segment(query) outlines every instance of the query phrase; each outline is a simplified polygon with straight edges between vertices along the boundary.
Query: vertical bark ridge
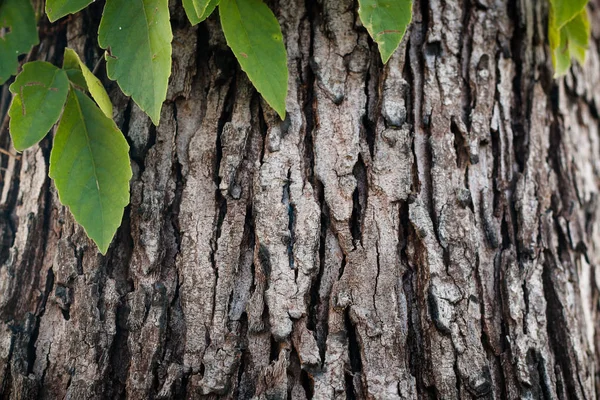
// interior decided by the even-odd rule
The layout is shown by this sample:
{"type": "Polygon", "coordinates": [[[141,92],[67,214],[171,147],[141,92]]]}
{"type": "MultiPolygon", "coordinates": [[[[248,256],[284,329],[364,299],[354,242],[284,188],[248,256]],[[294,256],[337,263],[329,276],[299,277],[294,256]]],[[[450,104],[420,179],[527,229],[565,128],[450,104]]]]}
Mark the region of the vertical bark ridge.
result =
{"type": "MultiPolygon", "coordinates": [[[[600,27],[594,23],[588,61],[560,79],[553,81],[546,37],[547,3],[524,0],[415,0],[411,30],[388,64],[382,67],[376,47],[359,21],[354,0],[269,1],[281,23],[288,52],[290,79],[286,121],[281,121],[255,91],[227,48],[216,15],[198,27],[190,27],[178,1],[172,1],[173,72],[158,128],[111,82],[106,81],[116,110],[115,118],[130,143],[133,171],[130,205],[108,256],[102,257],[62,205],[46,172],[51,139],[17,157],[0,157],[0,398],[116,398],[307,399],[520,398],[587,399],[598,395],[598,307],[600,140],[600,27]]],[[[98,4],[43,31],[42,44],[30,56],[58,63],[67,44],[93,64],[101,57],[94,38],[102,5],[98,4]]],[[[10,98],[5,85],[0,96],[0,115],[5,116],[10,98]]],[[[600,4],[593,0],[588,8],[593,21],[599,21],[600,4]]],[[[9,145],[8,131],[2,129],[0,145],[9,145]]]]}

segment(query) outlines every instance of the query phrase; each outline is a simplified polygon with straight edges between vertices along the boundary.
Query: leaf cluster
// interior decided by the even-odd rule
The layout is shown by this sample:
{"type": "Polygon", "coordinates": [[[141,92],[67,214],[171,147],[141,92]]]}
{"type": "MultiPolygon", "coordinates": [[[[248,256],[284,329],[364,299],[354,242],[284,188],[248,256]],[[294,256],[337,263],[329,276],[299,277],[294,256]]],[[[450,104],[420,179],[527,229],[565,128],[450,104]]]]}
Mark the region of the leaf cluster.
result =
{"type": "Polygon", "coordinates": [[[61,203],[69,207],[74,217],[84,228],[89,237],[93,239],[102,253],[106,252],[117,229],[121,222],[124,208],[129,202],[129,181],[132,175],[128,153],[129,147],[123,135],[112,119],[112,105],[104,88],[73,50],[66,48],[64,58],[63,69],[46,62],[38,61],[26,63],[14,82],[9,88],[14,95],[9,111],[10,121],[9,127],[15,148],[22,151],[36,144],[45,137],[54,124],[58,123],[50,156],[49,176],[54,180],[61,203]]]}
{"type": "MultiPolygon", "coordinates": [[[[11,134],[15,148],[20,151],[39,143],[58,121],[51,154],[49,175],[54,181],[62,204],[68,206],[76,220],[95,242],[102,253],[106,252],[122,218],[124,208],[129,203],[129,181],[132,176],[126,141],[112,119],[112,103],[102,84],[72,49],[66,49],[62,68],[38,61],[26,63],[10,89],[14,96],[9,112],[11,134]]],[[[98,32],[98,44],[105,52],[107,74],[158,126],[172,68],[172,35],[168,0],[106,0],[98,32]]],[[[217,10],[225,38],[234,55],[256,89],[281,118],[285,120],[289,78],[287,54],[281,27],[273,12],[262,0],[182,0],[186,14],[192,25],[200,23],[217,10]]],[[[38,41],[35,14],[29,0],[0,0],[0,85],[17,72],[19,56],[28,52],[38,41]]],[[[363,25],[378,45],[383,63],[387,62],[399,45],[411,20],[412,0],[359,0],[359,15],[363,25]]],[[[51,22],[86,8],[94,0],[46,0],[45,10],[51,22]]]]}
{"type": "MultiPolygon", "coordinates": [[[[50,159],[50,177],[54,180],[60,199],[95,242],[102,253],[106,252],[121,221],[124,208],[129,202],[129,181],[132,175],[126,140],[112,119],[112,103],[102,84],[73,50],[66,48],[62,68],[38,61],[27,63],[9,89],[14,95],[9,112],[11,134],[15,148],[22,151],[38,143],[58,123],[50,159]]],[[[98,43],[105,51],[107,75],[158,125],[172,67],[172,34],[169,11],[169,0],[106,0],[98,33],[98,43]]],[[[184,9],[192,26],[201,23],[217,10],[227,44],[259,93],[281,118],[285,119],[289,77],[287,55],[281,27],[276,17],[263,0],[182,0],[184,9]]],[[[590,22],[585,8],[588,0],[550,0],[548,33],[555,76],[566,74],[573,58],[584,64],[590,33],[590,22]]],[[[36,17],[30,0],[0,0],[0,85],[17,72],[20,56],[27,53],[38,41],[36,17]]],[[[413,0],[358,0],[360,20],[378,46],[382,62],[387,63],[398,47],[411,21],[413,0]]],[[[45,12],[51,22],[83,9],[95,0],[46,0],[45,12]]]]}

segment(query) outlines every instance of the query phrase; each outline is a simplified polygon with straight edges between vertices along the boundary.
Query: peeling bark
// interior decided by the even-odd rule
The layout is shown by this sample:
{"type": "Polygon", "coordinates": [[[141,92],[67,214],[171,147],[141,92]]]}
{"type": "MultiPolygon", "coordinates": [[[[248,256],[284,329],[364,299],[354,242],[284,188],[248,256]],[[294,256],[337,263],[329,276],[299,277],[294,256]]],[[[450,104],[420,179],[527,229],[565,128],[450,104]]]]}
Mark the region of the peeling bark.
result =
{"type": "MultiPolygon", "coordinates": [[[[198,27],[190,27],[177,1],[172,1],[174,70],[158,127],[110,82],[105,80],[115,105],[115,119],[130,143],[134,174],[131,184],[131,203],[107,256],[103,258],[62,205],[47,174],[50,138],[16,158],[0,156],[0,399],[202,398],[213,399],[472,399],[591,399],[599,393],[598,365],[600,276],[600,130],[600,2],[593,0],[589,7],[594,32],[585,67],[575,66],[564,79],[553,80],[546,36],[547,2],[527,0],[416,0],[413,23],[401,47],[385,68],[358,17],[354,0],[270,1],[282,25],[289,57],[290,91],[287,101],[288,118],[282,123],[255,91],[227,48],[215,15],[198,27]]],[[[59,63],[64,46],[73,47],[93,66],[101,56],[94,38],[103,5],[98,4],[43,30],[42,44],[29,56],[59,63]]],[[[5,116],[11,97],[5,84],[0,95],[0,114],[5,116]]],[[[8,131],[0,131],[0,146],[10,147],[8,131]]]]}

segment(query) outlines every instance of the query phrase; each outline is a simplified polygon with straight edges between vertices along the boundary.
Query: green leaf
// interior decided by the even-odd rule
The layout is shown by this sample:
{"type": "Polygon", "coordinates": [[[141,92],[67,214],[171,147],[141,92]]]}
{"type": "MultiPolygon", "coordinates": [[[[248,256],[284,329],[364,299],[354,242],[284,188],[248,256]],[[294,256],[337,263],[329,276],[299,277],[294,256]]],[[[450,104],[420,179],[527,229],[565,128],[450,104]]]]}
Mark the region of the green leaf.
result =
{"type": "MultiPolygon", "coordinates": [[[[557,49],[560,45],[561,40],[560,39],[561,34],[561,30],[556,28],[553,23],[549,23],[548,28],[548,36],[550,48],[553,50],[557,49]]],[[[552,14],[552,11],[550,11],[550,14],[552,14]]],[[[552,19],[552,17],[549,18],[552,19]]]]}
{"type": "Polygon", "coordinates": [[[76,84],[89,91],[89,92],[100,108],[106,115],[107,117],[112,118],[112,103],[104,87],[101,82],[87,67],[81,60],[75,51],[69,48],[65,48],[63,68],[68,71],[80,71],[83,78],[83,83],[79,76],[71,72],[70,76],[78,76],[74,79],[76,84]]]}
{"type": "Polygon", "coordinates": [[[0,0],[0,85],[17,72],[18,66],[18,56],[26,53],[35,45],[39,42],[37,31],[37,26],[34,11],[29,0],[0,0]]]}
{"type": "Polygon", "coordinates": [[[571,65],[571,57],[570,52],[568,46],[568,42],[565,30],[564,29],[560,31],[560,40],[561,44],[557,48],[553,50],[552,55],[552,60],[555,73],[554,77],[556,78],[563,75],[567,73],[571,65]]]}
{"type": "Polygon", "coordinates": [[[285,118],[288,83],[287,53],[283,41],[280,25],[271,10],[260,0],[222,0],[219,6],[221,24],[228,44],[243,69],[256,88],[273,109],[275,109],[281,118],[285,118]]]}
{"type": "Polygon", "coordinates": [[[171,42],[173,38],[169,17],[168,0],[107,0],[99,28],[99,43],[102,48],[107,49],[107,71],[109,79],[116,80],[122,90],[126,95],[130,95],[140,108],[150,116],[155,125],[159,125],[161,106],[166,97],[169,77],[171,73],[171,57],[172,51],[171,42]]]}
{"type": "Polygon", "coordinates": [[[552,15],[550,23],[556,27],[556,29],[560,29],[566,24],[578,15],[585,7],[588,1],[589,0],[550,0],[551,7],[552,11],[552,15]]]}
{"type": "Polygon", "coordinates": [[[579,45],[572,43],[569,46],[569,54],[571,59],[575,58],[580,65],[584,65],[586,60],[587,48],[579,46],[579,45]]]}
{"type": "Polygon", "coordinates": [[[105,254],[122,219],[124,207],[129,203],[129,181],[132,175],[128,153],[129,147],[124,137],[112,119],[108,118],[87,95],[76,89],[70,89],[62,117],[58,127],[50,157],[50,177],[54,180],[61,203],[69,207],[76,221],[83,226],[87,234],[97,245],[100,251],[105,254]]]}
{"type": "Polygon", "coordinates": [[[552,52],[552,61],[555,72],[555,78],[567,73],[571,65],[571,59],[576,59],[580,64],[584,64],[585,62],[591,31],[589,19],[585,8],[559,30],[550,23],[548,32],[550,45],[552,52]]]}
{"type": "Polygon", "coordinates": [[[591,33],[590,22],[587,12],[584,8],[577,16],[567,23],[563,28],[566,32],[569,42],[585,48],[587,48],[589,43],[589,38],[591,33]]]}
{"type": "Polygon", "coordinates": [[[46,4],[45,9],[48,16],[50,22],[54,22],[59,19],[69,14],[75,13],[83,9],[93,2],[95,0],[46,0],[46,4]]]}
{"type": "Polygon", "coordinates": [[[68,87],[68,79],[65,72],[49,63],[40,61],[36,61],[24,64],[23,69],[9,89],[15,95],[9,110],[10,121],[9,128],[14,146],[18,151],[22,151],[38,143],[49,131],[59,118],[67,97],[68,87]]]}
{"type": "Polygon", "coordinates": [[[186,13],[192,25],[195,25],[203,21],[208,18],[219,4],[220,0],[183,0],[183,5],[186,13]]]}
{"type": "Polygon", "coordinates": [[[359,0],[359,15],[363,24],[373,39],[379,46],[380,53],[383,63],[386,64],[392,55],[398,47],[412,18],[412,0],[359,0]]]}
{"type": "Polygon", "coordinates": [[[69,80],[72,83],[77,87],[83,90],[87,90],[87,83],[85,79],[81,70],[79,69],[74,69],[76,68],[70,69],[66,68],[63,66],[64,71],[66,72],[69,80]]]}
{"type": "Polygon", "coordinates": [[[578,15],[566,24],[563,28],[566,32],[568,38],[569,48],[569,53],[571,58],[575,58],[582,66],[585,63],[586,55],[589,43],[589,39],[591,34],[591,30],[589,18],[585,8],[578,15]]]}

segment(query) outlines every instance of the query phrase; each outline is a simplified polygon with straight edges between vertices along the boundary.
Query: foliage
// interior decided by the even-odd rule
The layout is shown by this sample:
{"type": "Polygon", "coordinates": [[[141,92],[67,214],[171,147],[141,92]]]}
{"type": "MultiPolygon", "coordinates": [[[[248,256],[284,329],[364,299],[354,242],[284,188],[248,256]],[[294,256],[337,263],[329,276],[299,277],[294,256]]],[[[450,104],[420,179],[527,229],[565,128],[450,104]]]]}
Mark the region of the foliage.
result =
{"type": "Polygon", "coordinates": [[[38,39],[36,23],[33,7],[28,0],[2,0],[0,3],[0,85],[17,72],[19,55],[27,53],[32,47],[38,43],[38,39]]]}
{"type": "MultiPolygon", "coordinates": [[[[16,150],[21,151],[39,143],[59,120],[50,159],[50,177],[54,180],[61,202],[69,207],[73,215],[95,242],[102,253],[106,252],[122,218],[123,212],[129,201],[129,181],[132,175],[128,154],[128,144],[112,119],[112,103],[102,84],[73,50],[66,48],[62,69],[41,61],[27,62],[9,89],[14,95],[9,111],[11,136],[16,150]]],[[[172,62],[172,35],[168,0],[106,0],[98,34],[99,45],[104,49],[108,76],[145,111],[155,124],[159,124],[162,104],[166,98],[172,62]]],[[[274,14],[262,0],[182,0],[184,9],[191,23],[195,25],[205,20],[218,8],[221,25],[228,45],[257,90],[281,118],[285,118],[289,74],[282,30],[274,14]]],[[[550,0],[548,35],[556,77],[565,74],[573,58],[584,64],[590,33],[590,25],[585,7],[588,0],[550,0]]],[[[18,68],[18,58],[38,43],[35,15],[30,0],[0,0],[0,84],[4,83],[18,68]]],[[[378,47],[383,64],[387,63],[402,41],[412,17],[412,0],[359,0],[358,16],[378,47]]],[[[46,0],[46,14],[51,22],[83,9],[95,0],[46,0]]]]}
{"type": "Polygon", "coordinates": [[[67,48],[64,53],[63,68],[71,80],[83,91],[89,91],[92,97],[107,117],[112,118],[113,107],[109,97],[104,87],[99,79],[93,75],[93,74],[81,60],[74,50],[67,48]]]}
{"type": "Polygon", "coordinates": [[[129,147],[124,137],[112,119],[106,116],[98,106],[85,94],[78,89],[71,87],[55,137],[50,157],[50,177],[54,180],[61,203],[69,207],[74,217],[85,229],[89,237],[94,240],[103,254],[107,251],[114,235],[121,222],[124,208],[129,202],[129,181],[132,175],[128,153],[129,147]]]}
{"type": "Polygon", "coordinates": [[[412,14],[412,0],[359,0],[359,15],[363,24],[373,38],[374,41],[378,43],[382,62],[386,64],[399,45],[411,20],[412,14]]]}
{"type": "Polygon", "coordinates": [[[162,103],[166,98],[169,77],[171,73],[171,57],[172,51],[171,42],[173,38],[169,17],[168,0],[145,0],[141,1],[107,0],[100,24],[98,38],[100,47],[107,49],[106,57],[108,77],[117,82],[124,93],[131,96],[138,106],[150,116],[154,124],[158,125],[162,103]]]}
{"type": "Polygon", "coordinates": [[[556,77],[566,74],[571,65],[571,61],[574,57],[580,64],[584,64],[590,35],[590,24],[588,15],[586,9],[587,0],[550,0],[550,11],[548,29],[548,34],[552,57],[552,61],[554,68],[556,77]]]}
{"type": "Polygon", "coordinates": [[[281,118],[285,119],[285,106],[288,84],[287,54],[284,44],[280,26],[272,11],[260,0],[222,0],[219,8],[221,25],[228,44],[241,66],[255,86],[269,104],[277,111],[281,118]]]}
{"type": "Polygon", "coordinates": [[[62,107],[66,100],[69,87],[68,78],[66,72],[47,62],[35,61],[24,65],[23,70],[9,89],[15,95],[9,111],[10,120],[9,129],[12,135],[14,147],[18,150],[22,151],[38,143],[59,119],[62,107]]]}
{"type": "Polygon", "coordinates": [[[73,50],[66,48],[63,69],[46,62],[38,61],[27,63],[10,88],[14,96],[9,112],[10,120],[10,131],[16,150],[23,150],[32,146],[44,138],[55,123],[60,120],[50,155],[50,177],[54,180],[61,203],[69,207],[76,221],[83,226],[90,238],[94,240],[101,252],[105,254],[121,221],[124,208],[129,202],[129,181],[132,175],[128,154],[129,147],[124,137],[112,119],[112,105],[104,88],[73,50]],[[84,91],[89,92],[96,102],[87,96],[84,91]]]}
{"type": "Polygon", "coordinates": [[[186,14],[192,25],[196,25],[203,21],[211,15],[215,9],[219,4],[220,0],[183,0],[183,6],[185,10],[186,14]]]}
{"type": "Polygon", "coordinates": [[[45,9],[49,20],[53,22],[65,16],[79,11],[83,9],[93,2],[95,0],[46,0],[46,4],[45,9]]]}
{"type": "MultiPolygon", "coordinates": [[[[38,61],[25,64],[10,89],[14,96],[9,112],[11,136],[16,149],[21,151],[38,143],[58,123],[50,158],[50,177],[54,180],[61,202],[69,207],[73,215],[95,242],[102,253],[106,252],[122,218],[124,208],[129,202],[129,181],[132,175],[128,157],[128,144],[112,119],[112,103],[102,84],[72,49],[66,49],[62,68],[38,61]]],[[[98,34],[99,45],[104,49],[108,76],[158,125],[171,71],[172,39],[168,0],[106,0],[98,34]]],[[[187,17],[194,26],[206,19],[218,8],[221,25],[228,45],[257,90],[281,118],[285,118],[289,74],[282,30],[274,14],[262,0],[182,0],[187,17]]],[[[17,71],[19,55],[26,53],[38,42],[34,12],[29,0],[0,0],[0,84],[17,71]]],[[[385,64],[398,47],[411,20],[412,0],[359,0],[359,15],[363,24],[379,47],[381,58],[385,64]]],[[[95,0],[46,0],[46,14],[51,22],[83,9],[95,0]]]]}

